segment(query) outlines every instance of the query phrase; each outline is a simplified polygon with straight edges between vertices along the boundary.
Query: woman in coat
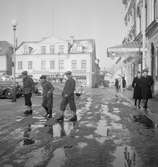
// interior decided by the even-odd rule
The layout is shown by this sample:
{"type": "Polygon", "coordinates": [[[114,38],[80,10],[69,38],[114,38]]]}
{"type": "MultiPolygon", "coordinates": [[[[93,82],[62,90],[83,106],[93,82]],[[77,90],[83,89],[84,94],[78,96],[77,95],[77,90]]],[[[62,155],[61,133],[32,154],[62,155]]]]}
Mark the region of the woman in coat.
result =
{"type": "Polygon", "coordinates": [[[146,69],[144,70],[143,71],[143,75],[141,79],[142,93],[143,105],[145,106],[143,106],[146,111],[148,107],[148,99],[152,98],[152,91],[153,79],[152,77],[148,75],[148,70],[146,69]]]}
{"type": "Polygon", "coordinates": [[[140,108],[140,105],[142,97],[141,82],[141,74],[138,70],[137,75],[134,79],[132,83],[132,87],[134,88],[133,97],[135,100],[135,106],[139,108],[140,108]]]}

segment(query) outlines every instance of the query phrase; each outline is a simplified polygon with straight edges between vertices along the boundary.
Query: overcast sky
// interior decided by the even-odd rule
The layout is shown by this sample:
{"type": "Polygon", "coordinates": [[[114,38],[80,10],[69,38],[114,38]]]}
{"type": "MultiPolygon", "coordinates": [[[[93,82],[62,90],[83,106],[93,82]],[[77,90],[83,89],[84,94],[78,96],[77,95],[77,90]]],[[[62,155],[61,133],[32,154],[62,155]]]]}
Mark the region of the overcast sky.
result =
{"type": "Polygon", "coordinates": [[[116,45],[121,43],[124,37],[124,33],[123,10],[122,0],[0,0],[0,40],[6,40],[12,43],[12,33],[11,20],[16,19],[18,23],[17,31],[18,39],[19,43],[23,41],[34,40],[39,40],[44,37],[52,35],[64,39],[68,39],[72,35],[76,38],[92,38],[96,40],[97,57],[101,59],[101,66],[109,67],[111,63],[106,57],[106,48],[110,46],[116,45]]]}

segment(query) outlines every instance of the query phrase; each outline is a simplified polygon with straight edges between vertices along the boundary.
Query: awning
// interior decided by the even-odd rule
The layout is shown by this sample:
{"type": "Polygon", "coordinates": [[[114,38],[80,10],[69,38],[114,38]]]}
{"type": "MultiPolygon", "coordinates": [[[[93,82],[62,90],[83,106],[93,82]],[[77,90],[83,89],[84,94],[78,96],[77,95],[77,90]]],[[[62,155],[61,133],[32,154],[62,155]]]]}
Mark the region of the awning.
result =
{"type": "MultiPolygon", "coordinates": [[[[129,54],[133,54],[133,53],[135,54],[137,52],[141,52],[143,51],[142,44],[140,42],[132,41],[133,42],[129,42],[125,44],[119,45],[113,47],[109,47],[107,50],[107,56],[110,57],[116,57],[122,55],[126,55],[127,53],[129,54]]],[[[147,49],[144,50],[147,51],[147,49]]]]}

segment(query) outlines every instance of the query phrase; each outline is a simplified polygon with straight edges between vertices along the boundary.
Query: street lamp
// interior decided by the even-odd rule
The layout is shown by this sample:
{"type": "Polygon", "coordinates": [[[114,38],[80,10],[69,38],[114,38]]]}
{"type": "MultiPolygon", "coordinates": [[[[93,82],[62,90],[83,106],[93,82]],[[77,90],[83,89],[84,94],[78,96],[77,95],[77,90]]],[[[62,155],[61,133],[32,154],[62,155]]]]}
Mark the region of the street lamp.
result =
{"type": "Polygon", "coordinates": [[[14,42],[13,47],[12,63],[12,72],[14,85],[13,88],[13,93],[12,102],[16,102],[16,80],[15,76],[16,64],[16,35],[17,21],[16,20],[12,20],[13,35],[14,42]]]}

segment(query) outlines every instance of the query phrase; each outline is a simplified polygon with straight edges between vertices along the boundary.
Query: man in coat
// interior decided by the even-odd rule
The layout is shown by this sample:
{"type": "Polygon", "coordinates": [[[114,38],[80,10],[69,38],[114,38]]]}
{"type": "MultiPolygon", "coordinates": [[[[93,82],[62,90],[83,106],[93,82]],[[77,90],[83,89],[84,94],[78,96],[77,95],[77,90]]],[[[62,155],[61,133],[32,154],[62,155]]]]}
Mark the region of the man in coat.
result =
{"type": "Polygon", "coordinates": [[[66,108],[66,107],[68,103],[72,112],[73,110],[73,115],[71,119],[68,121],[77,121],[76,110],[76,106],[74,97],[75,85],[76,85],[75,81],[72,77],[72,75],[71,71],[67,71],[65,74],[67,79],[65,83],[65,85],[62,92],[62,100],[60,105],[61,115],[57,120],[60,121],[60,120],[64,120],[64,112],[66,108]]]}
{"type": "Polygon", "coordinates": [[[152,92],[153,80],[152,76],[150,76],[148,75],[148,71],[149,70],[145,69],[144,68],[142,77],[141,79],[141,83],[142,93],[143,105],[145,106],[143,106],[146,111],[148,107],[148,99],[152,98],[152,92]]]}
{"type": "Polygon", "coordinates": [[[141,107],[140,107],[142,96],[141,81],[141,74],[138,70],[137,75],[133,80],[132,85],[133,89],[134,87],[133,97],[135,101],[135,106],[137,109],[137,106],[140,110],[141,107]]]}
{"type": "Polygon", "coordinates": [[[42,105],[46,112],[46,115],[45,116],[49,118],[52,118],[52,114],[53,100],[53,94],[54,88],[52,84],[48,81],[47,80],[45,75],[42,75],[40,78],[42,89],[43,87],[43,98],[42,105]]]}
{"type": "Polygon", "coordinates": [[[32,93],[34,89],[34,83],[31,77],[29,77],[27,71],[23,71],[22,73],[23,81],[23,89],[25,102],[25,106],[27,106],[27,110],[23,113],[26,114],[32,114],[32,100],[31,102],[32,93]]]}

